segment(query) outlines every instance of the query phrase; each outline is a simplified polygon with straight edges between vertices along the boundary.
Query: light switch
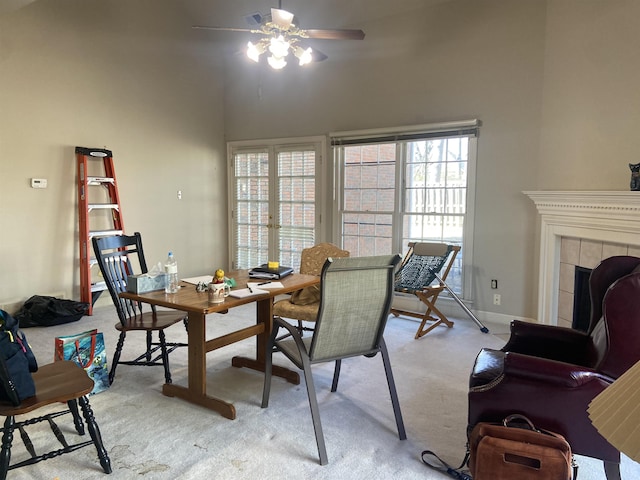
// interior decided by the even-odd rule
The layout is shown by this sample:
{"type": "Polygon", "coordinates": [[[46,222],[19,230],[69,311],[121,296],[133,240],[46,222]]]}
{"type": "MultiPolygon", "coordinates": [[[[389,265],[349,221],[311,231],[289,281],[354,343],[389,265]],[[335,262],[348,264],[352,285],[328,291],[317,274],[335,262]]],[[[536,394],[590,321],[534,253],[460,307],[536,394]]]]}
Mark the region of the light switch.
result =
{"type": "Polygon", "coordinates": [[[47,188],[47,179],[42,179],[32,178],[31,181],[31,187],[34,188],[47,188]]]}

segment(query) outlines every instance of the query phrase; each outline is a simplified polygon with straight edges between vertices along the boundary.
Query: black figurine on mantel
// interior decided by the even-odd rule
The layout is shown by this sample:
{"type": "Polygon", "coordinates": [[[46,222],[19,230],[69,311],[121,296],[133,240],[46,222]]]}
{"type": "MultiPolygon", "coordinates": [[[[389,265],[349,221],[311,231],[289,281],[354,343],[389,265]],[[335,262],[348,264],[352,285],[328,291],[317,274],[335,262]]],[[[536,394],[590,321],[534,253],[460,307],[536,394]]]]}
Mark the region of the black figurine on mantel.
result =
{"type": "Polygon", "coordinates": [[[630,191],[640,191],[640,163],[635,164],[629,164],[631,172],[630,191]]]}

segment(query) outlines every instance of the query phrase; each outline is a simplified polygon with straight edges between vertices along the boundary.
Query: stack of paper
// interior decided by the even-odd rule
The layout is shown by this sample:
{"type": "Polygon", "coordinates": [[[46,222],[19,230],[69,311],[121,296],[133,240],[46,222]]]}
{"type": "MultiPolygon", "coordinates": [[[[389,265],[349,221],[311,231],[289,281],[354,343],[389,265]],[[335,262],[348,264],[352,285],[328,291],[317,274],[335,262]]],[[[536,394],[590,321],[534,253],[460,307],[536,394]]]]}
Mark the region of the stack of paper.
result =
{"type": "Polygon", "coordinates": [[[283,288],[283,286],[282,282],[276,281],[264,281],[262,282],[249,282],[247,283],[247,287],[255,290],[256,289],[266,289],[283,288]]]}
{"type": "Polygon", "coordinates": [[[230,295],[232,297],[238,298],[242,298],[255,295],[267,294],[270,293],[266,290],[261,289],[251,287],[253,288],[235,289],[231,290],[230,295]]]}

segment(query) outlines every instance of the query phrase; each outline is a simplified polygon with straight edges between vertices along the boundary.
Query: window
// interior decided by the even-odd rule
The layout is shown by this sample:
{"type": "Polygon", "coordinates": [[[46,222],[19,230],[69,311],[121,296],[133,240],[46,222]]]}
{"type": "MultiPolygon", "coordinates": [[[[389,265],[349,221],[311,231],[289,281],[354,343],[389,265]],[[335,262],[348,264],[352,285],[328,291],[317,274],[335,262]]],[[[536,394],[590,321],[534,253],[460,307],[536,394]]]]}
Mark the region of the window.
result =
{"type": "Polygon", "coordinates": [[[233,268],[246,269],[266,263],[270,260],[299,269],[301,250],[315,244],[318,237],[317,230],[320,223],[320,209],[317,205],[317,191],[319,184],[316,179],[322,156],[322,140],[315,138],[306,143],[281,141],[268,142],[264,145],[257,145],[252,142],[234,142],[229,145],[229,154],[231,162],[230,191],[232,208],[231,219],[233,268]]]}
{"type": "Polygon", "coordinates": [[[337,171],[339,199],[336,216],[343,247],[356,256],[388,254],[394,252],[406,252],[408,243],[412,241],[444,242],[463,246],[449,275],[447,282],[459,296],[470,290],[470,279],[465,279],[463,265],[471,261],[472,203],[473,194],[478,121],[473,121],[388,131],[350,132],[332,135],[337,171]]]}

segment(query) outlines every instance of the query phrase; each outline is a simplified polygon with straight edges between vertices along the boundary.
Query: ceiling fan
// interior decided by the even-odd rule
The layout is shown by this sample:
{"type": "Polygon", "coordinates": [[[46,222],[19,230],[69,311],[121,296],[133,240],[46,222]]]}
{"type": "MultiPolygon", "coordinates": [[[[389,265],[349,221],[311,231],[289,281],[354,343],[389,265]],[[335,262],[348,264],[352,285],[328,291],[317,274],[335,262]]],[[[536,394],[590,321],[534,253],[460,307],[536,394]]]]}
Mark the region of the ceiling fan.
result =
{"type": "Polygon", "coordinates": [[[306,45],[304,41],[308,39],[331,40],[364,40],[365,33],[358,29],[301,29],[298,25],[294,14],[281,8],[281,0],[279,0],[278,8],[271,8],[271,14],[253,13],[245,17],[250,28],[241,28],[195,25],[191,28],[222,31],[245,32],[260,36],[256,42],[248,41],[246,53],[248,57],[257,63],[263,53],[269,53],[267,60],[269,65],[275,69],[281,69],[287,64],[286,59],[290,52],[298,58],[300,66],[315,61],[321,61],[327,58],[325,54],[306,45]]]}

